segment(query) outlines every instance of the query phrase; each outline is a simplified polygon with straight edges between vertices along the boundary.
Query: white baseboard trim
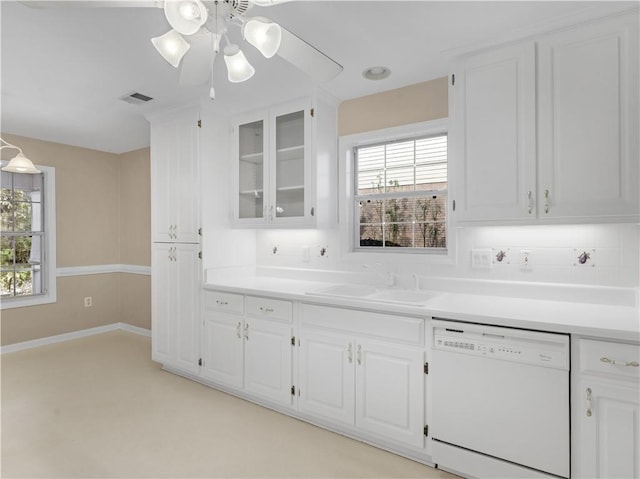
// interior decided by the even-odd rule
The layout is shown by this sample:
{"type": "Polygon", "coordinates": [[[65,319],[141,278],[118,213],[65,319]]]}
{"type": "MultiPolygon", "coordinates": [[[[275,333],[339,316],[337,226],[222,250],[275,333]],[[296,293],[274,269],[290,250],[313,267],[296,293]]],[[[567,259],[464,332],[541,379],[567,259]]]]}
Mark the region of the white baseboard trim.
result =
{"type": "Polygon", "coordinates": [[[62,277],[79,276],[99,274],[120,273],[147,275],[151,275],[151,267],[147,266],[120,264],[107,264],[105,265],[75,266],[76,267],[60,267],[56,269],[56,277],[62,277]]]}
{"type": "Polygon", "coordinates": [[[142,328],[119,322],[108,325],[91,328],[33,340],[26,341],[5,346],[0,347],[0,354],[15,352],[35,348],[90,336],[107,332],[120,330],[148,337],[152,336],[149,329],[142,328]]]}

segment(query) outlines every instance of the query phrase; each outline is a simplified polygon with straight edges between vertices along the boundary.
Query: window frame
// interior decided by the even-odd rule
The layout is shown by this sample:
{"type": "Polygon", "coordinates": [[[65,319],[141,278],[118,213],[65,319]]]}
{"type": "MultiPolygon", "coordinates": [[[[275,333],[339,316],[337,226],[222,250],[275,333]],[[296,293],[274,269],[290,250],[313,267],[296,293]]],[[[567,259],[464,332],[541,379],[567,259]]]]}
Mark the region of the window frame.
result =
{"type": "MultiPolygon", "coordinates": [[[[43,281],[45,285],[46,290],[42,293],[34,295],[20,296],[11,298],[3,298],[0,302],[0,310],[54,303],[57,301],[56,266],[56,215],[55,192],[55,168],[47,166],[37,165],[37,168],[41,170],[43,174],[43,187],[44,191],[43,206],[43,223],[44,239],[42,251],[41,265],[44,269],[43,281]]],[[[1,166],[5,166],[9,162],[3,161],[1,166]]]]}
{"type": "Polygon", "coordinates": [[[341,230],[341,255],[345,260],[364,261],[372,261],[384,254],[384,259],[393,261],[394,256],[400,261],[408,259],[407,255],[419,256],[423,260],[429,263],[440,263],[451,264],[455,263],[456,237],[453,227],[451,202],[453,188],[452,183],[450,155],[451,148],[448,138],[447,185],[446,220],[447,248],[383,247],[360,247],[359,242],[360,235],[356,213],[356,177],[354,152],[355,148],[407,139],[435,136],[439,134],[449,134],[448,118],[434,120],[343,136],[339,137],[340,174],[339,178],[340,224],[345,225],[341,230]]]}

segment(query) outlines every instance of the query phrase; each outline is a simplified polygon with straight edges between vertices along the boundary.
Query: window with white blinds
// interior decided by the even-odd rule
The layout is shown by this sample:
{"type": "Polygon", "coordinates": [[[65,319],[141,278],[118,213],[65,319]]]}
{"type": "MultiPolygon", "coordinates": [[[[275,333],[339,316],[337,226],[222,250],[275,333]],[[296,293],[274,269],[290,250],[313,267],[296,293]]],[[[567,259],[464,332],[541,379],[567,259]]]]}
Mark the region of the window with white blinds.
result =
{"type": "Polygon", "coordinates": [[[413,248],[425,250],[445,250],[447,246],[446,215],[447,199],[447,134],[429,136],[356,147],[354,151],[355,167],[355,179],[354,190],[357,245],[361,248],[413,248]]]}

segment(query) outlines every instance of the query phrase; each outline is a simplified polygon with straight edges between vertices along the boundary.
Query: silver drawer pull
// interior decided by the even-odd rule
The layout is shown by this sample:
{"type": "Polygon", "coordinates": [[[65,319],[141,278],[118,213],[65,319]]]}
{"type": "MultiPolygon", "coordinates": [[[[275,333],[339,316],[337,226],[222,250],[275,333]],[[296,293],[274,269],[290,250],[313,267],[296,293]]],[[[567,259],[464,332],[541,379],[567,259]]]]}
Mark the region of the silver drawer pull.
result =
{"type": "Polygon", "coordinates": [[[592,415],[592,392],[591,388],[587,388],[586,391],[586,406],[587,408],[586,413],[587,417],[591,417],[592,415]]]}
{"type": "Polygon", "coordinates": [[[221,306],[225,306],[228,305],[228,301],[220,300],[216,300],[216,303],[221,306]]]}
{"type": "Polygon", "coordinates": [[[353,361],[353,352],[352,343],[349,343],[348,346],[348,359],[349,363],[352,363],[353,361]]]}
{"type": "Polygon", "coordinates": [[[266,308],[261,306],[259,309],[263,312],[266,313],[270,313],[274,312],[274,309],[272,308],[266,308]]]}
{"type": "Polygon", "coordinates": [[[621,365],[627,367],[640,367],[640,363],[636,361],[627,361],[613,360],[606,357],[601,357],[600,360],[602,362],[613,365],[621,365]]]}
{"type": "Polygon", "coordinates": [[[241,321],[239,321],[236,328],[237,336],[240,339],[242,339],[241,328],[241,321]]]}

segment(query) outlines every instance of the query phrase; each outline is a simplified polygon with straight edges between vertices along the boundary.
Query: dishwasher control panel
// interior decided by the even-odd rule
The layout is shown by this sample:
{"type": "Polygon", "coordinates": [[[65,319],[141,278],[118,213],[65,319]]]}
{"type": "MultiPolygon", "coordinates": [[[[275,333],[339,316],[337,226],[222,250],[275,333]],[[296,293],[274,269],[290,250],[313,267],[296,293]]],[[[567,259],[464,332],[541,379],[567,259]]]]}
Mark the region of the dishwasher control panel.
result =
{"type": "Polygon", "coordinates": [[[569,370],[569,335],[540,332],[463,323],[456,323],[438,320],[434,321],[433,332],[433,348],[451,352],[501,360],[511,361],[557,369],[569,370]]]}

